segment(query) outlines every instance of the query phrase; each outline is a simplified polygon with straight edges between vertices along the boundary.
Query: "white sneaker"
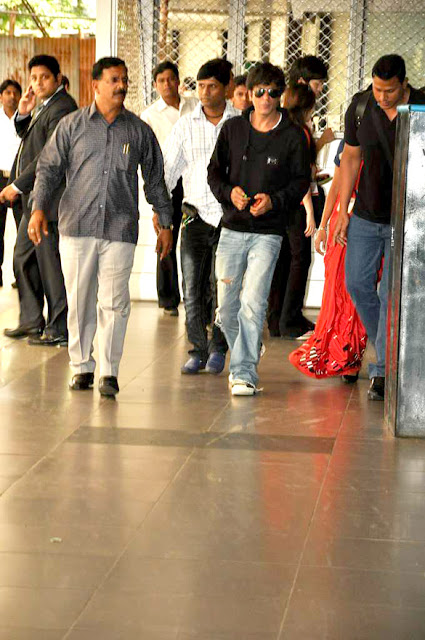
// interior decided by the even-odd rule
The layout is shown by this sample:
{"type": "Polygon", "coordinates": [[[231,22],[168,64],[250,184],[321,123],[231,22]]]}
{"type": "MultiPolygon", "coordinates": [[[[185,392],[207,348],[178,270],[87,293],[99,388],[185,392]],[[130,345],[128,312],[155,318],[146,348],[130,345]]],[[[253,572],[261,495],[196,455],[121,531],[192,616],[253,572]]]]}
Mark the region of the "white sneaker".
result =
{"type": "Polygon", "coordinates": [[[255,394],[257,390],[255,386],[251,383],[239,379],[231,380],[231,392],[233,396],[251,396],[255,394]]]}
{"type": "Polygon", "coordinates": [[[315,332],[312,330],[310,330],[305,333],[295,338],[298,341],[305,341],[309,339],[313,334],[315,332]]]}

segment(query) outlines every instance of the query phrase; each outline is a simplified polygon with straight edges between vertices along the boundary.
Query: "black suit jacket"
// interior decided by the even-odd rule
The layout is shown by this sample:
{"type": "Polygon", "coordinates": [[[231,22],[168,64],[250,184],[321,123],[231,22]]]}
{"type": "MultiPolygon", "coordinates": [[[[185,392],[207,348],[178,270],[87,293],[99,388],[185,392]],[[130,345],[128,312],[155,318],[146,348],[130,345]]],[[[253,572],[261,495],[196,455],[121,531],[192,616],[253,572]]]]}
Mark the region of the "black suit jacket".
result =
{"type": "MultiPolygon", "coordinates": [[[[35,180],[38,157],[60,120],[66,115],[78,109],[76,102],[63,88],[53,96],[35,119],[31,121],[31,116],[20,120],[15,120],[15,127],[18,134],[22,139],[21,146],[12,169],[10,182],[14,183],[22,192],[23,213],[28,219],[31,214],[31,204],[29,200],[35,180]],[[16,161],[20,156],[20,171],[17,173],[16,161]]],[[[47,213],[49,220],[57,220],[59,202],[65,187],[65,178],[54,194],[47,213]]]]}

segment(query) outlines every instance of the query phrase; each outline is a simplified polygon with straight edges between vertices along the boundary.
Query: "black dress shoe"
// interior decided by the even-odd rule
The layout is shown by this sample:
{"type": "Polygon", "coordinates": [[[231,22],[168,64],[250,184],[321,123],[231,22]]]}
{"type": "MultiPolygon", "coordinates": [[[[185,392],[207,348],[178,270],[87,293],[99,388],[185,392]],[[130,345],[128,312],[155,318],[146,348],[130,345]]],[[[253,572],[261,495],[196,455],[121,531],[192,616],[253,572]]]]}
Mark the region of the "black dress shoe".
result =
{"type": "Polygon", "coordinates": [[[86,390],[90,388],[93,384],[94,380],[94,374],[89,372],[85,373],[75,374],[72,378],[71,382],[69,384],[69,388],[72,390],[86,390]]]}
{"type": "Polygon", "coordinates": [[[37,335],[28,339],[28,344],[35,346],[68,346],[68,340],[67,336],[59,335],[61,336],[52,336],[44,334],[42,335],[37,335]]]}
{"type": "Polygon", "coordinates": [[[26,325],[21,325],[14,329],[4,329],[4,335],[8,337],[18,339],[23,338],[29,336],[37,336],[41,335],[43,331],[43,327],[30,327],[26,325]]]}
{"type": "Polygon", "coordinates": [[[99,381],[99,391],[102,396],[115,396],[119,392],[119,388],[117,378],[114,376],[102,376],[99,381]]]}
{"type": "Polygon", "coordinates": [[[378,376],[373,378],[372,378],[370,386],[368,392],[368,399],[375,401],[383,401],[385,393],[385,377],[378,376]]]}
{"type": "Polygon", "coordinates": [[[348,384],[353,384],[358,381],[359,375],[357,372],[356,374],[348,375],[343,375],[341,378],[343,383],[348,384]]]}

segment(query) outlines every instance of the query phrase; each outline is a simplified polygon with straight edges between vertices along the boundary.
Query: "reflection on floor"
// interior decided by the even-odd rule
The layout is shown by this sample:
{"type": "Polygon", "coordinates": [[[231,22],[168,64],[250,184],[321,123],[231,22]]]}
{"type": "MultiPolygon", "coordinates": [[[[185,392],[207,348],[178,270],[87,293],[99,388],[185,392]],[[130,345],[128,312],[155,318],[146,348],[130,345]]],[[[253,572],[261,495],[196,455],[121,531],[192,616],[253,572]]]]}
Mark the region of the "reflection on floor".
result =
{"type": "MultiPolygon", "coordinates": [[[[179,368],[185,358],[184,318],[163,317],[153,304],[134,304],[120,376],[121,392],[116,401],[102,400],[96,390],[78,393],[68,391],[67,350],[32,347],[0,337],[0,640],[340,640],[422,640],[425,636],[425,442],[395,440],[382,428],[382,405],[366,401],[367,379],[347,388],[337,380],[315,382],[292,370],[286,357],[293,344],[270,339],[260,369],[263,394],[253,398],[230,398],[226,376],[180,376],[179,368]]],[[[0,294],[0,330],[17,322],[16,293],[5,289],[0,294]]]]}

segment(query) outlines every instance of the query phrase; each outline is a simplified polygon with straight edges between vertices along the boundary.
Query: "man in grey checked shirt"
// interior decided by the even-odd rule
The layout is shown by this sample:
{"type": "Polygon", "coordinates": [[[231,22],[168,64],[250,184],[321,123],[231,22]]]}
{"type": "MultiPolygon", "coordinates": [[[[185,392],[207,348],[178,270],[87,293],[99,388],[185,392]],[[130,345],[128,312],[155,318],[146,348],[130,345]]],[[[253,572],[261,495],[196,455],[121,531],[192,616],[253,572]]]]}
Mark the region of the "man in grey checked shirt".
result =
{"type": "Polygon", "coordinates": [[[181,239],[181,257],[187,336],[193,347],[189,352],[190,357],[181,369],[182,374],[196,374],[202,370],[218,375],[224,368],[227,343],[220,329],[213,325],[211,342],[207,340],[207,325],[210,321],[208,310],[210,291],[210,278],[214,284],[213,306],[215,311],[216,302],[214,266],[216,249],[220,232],[219,226],[222,215],[221,206],[212,194],[207,182],[207,167],[223,124],[227,119],[240,114],[226,99],[226,93],[231,77],[231,64],[225,60],[215,59],[206,63],[200,68],[197,76],[199,103],[191,113],[179,119],[174,126],[165,146],[164,159],[166,184],[171,193],[179,178],[183,176],[184,203],[191,205],[198,211],[195,218],[183,216],[181,239]]]}
{"type": "Polygon", "coordinates": [[[123,106],[128,86],[127,68],[120,58],[102,58],[94,64],[92,74],[95,99],[91,106],[79,110],[62,120],[39,158],[33,196],[33,207],[27,233],[37,246],[47,234],[47,219],[44,213],[52,191],[66,173],[66,187],[59,206],[60,253],[68,301],[69,352],[73,376],[69,387],[74,390],[88,389],[94,382],[93,342],[97,323],[100,367],[99,391],[104,396],[114,396],[119,390],[117,376],[130,309],[129,282],[138,234],[138,164],[142,170],[146,199],[158,211],[161,228],[158,236],[157,249],[164,258],[172,247],[172,209],[164,181],[162,156],[159,145],[151,128],[123,106]]]}

